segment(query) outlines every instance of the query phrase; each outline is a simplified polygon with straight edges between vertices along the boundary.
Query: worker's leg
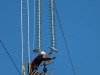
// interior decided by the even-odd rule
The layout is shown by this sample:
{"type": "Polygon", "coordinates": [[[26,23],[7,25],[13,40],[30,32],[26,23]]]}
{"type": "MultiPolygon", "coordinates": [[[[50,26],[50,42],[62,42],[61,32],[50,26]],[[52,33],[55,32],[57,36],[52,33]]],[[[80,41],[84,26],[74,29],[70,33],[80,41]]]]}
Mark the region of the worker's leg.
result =
{"type": "Polygon", "coordinates": [[[35,65],[32,67],[32,71],[37,70],[38,70],[38,66],[36,65],[35,65]]]}

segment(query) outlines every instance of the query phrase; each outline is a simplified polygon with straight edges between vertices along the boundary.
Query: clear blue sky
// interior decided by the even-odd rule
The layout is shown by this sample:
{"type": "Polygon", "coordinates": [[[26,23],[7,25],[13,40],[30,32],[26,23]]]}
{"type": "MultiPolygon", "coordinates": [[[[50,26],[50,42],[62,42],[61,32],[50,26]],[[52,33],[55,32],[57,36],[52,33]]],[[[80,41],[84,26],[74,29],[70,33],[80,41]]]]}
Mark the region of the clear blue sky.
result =
{"type": "MultiPolygon", "coordinates": [[[[70,53],[73,63],[76,74],[77,75],[100,75],[100,0],[55,0],[56,5],[60,19],[64,32],[67,42],[70,53]]],[[[21,39],[20,20],[20,0],[1,0],[0,3],[0,39],[4,44],[6,48],[10,54],[15,63],[21,72],[21,39]]],[[[57,18],[56,14],[55,13],[56,21],[55,19],[56,27],[56,32],[57,48],[59,51],[58,53],[54,53],[53,56],[56,56],[55,64],[48,66],[48,67],[49,72],[52,68],[55,70],[54,75],[63,75],[61,74],[68,75],[74,75],[73,72],[68,55],[64,42],[62,34],[60,28],[57,18]]],[[[44,51],[49,52],[48,46],[50,46],[50,42],[49,35],[50,35],[49,30],[49,20],[47,19],[49,15],[48,13],[49,9],[49,5],[48,1],[50,0],[42,0],[42,5],[43,3],[42,10],[42,26],[42,34],[43,32],[42,39],[43,39],[42,43],[42,47],[44,51]]],[[[0,45],[0,75],[19,75],[19,74],[12,63],[1,44],[0,45]]],[[[34,21],[34,0],[30,0],[30,35],[31,53],[32,53],[32,42],[34,27],[33,29],[34,21]]],[[[32,54],[31,57],[32,59],[32,54]]]]}

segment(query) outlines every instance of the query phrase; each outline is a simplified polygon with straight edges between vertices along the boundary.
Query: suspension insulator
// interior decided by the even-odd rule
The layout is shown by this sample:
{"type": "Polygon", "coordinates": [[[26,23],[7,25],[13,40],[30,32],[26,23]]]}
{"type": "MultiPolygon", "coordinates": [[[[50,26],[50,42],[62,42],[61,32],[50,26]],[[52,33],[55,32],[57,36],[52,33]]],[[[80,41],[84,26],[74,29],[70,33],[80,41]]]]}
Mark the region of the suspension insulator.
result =
{"type": "Polygon", "coordinates": [[[36,48],[39,50],[41,50],[41,0],[36,0],[36,41],[37,45],[36,43],[36,48]]]}
{"type": "Polygon", "coordinates": [[[54,0],[50,0],[50,29],[51,35],[50,33],[51,37],[51,47],[55,48],[56,44],[55,35],[55,23],[54,10],[54,0]]]}

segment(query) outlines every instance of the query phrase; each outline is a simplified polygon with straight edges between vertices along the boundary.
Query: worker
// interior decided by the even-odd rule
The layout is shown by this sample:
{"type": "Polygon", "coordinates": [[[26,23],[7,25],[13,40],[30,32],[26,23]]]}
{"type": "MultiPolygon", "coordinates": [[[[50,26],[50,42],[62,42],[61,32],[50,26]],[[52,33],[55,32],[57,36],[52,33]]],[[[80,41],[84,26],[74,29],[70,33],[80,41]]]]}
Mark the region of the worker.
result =
{"type": "Polygon", "coordinates": [[[48,60],[55,59],[55,57],[51,58],[47,58],[45,57],[46,53],[44,51],[40,51],[42,52],[39,52],[38,56],[32,61],[31,65],[32,73],[34,70],[38,70],[38,68],[41,62],[44,61],[48,60]]]}

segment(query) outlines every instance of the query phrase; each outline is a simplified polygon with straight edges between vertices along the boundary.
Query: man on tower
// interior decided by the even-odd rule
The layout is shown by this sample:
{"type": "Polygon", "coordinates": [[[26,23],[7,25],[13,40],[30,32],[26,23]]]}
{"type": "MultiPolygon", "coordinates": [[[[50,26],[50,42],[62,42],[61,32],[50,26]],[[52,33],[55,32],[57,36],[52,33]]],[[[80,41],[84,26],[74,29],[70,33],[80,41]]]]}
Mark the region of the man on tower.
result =
{"type": "Polygon", "coordinates": [[[32,73],[34,70],[38,70],[38,68],[41,62],[44,61],[48,60],[55,59],[55,57],[51,58],[47,58],[45,57],[46,53],[44,51],[40,51],[42,52],[39,52],[38,56],[32,61],[31,65],[32,73]]]}

